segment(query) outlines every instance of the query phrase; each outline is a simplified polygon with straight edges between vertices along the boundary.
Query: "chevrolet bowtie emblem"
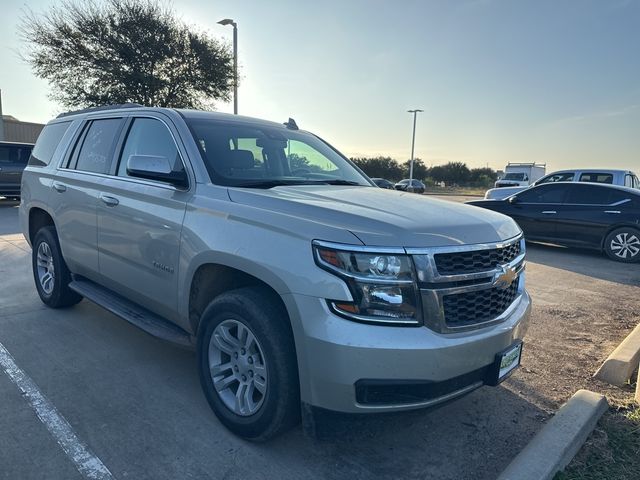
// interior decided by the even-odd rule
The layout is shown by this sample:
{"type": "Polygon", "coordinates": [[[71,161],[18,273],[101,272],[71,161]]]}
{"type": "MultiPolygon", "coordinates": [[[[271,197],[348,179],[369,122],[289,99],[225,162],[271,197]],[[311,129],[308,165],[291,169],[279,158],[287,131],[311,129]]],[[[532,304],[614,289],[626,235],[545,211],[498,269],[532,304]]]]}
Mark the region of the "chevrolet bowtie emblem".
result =
{"type": "Polygon", "coordinates": [[[501,266],[501,271],[495,274],[493,281],[493,286],[500,289],[505,289],[509,288],[517,276],[516,270],[514,268],[507,266],[501,266]]]}

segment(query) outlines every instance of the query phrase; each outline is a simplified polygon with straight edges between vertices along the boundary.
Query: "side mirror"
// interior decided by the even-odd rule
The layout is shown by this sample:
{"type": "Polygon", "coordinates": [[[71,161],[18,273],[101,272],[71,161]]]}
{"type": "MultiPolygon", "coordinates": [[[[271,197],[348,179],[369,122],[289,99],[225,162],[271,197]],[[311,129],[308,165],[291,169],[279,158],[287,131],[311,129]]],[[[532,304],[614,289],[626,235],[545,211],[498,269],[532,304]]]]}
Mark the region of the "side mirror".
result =
{"type": "Polygon", "coordinates": [[[512,196],[507,199],[508,203],[513,204],[514,204],[518,203],[518,199],[517,196],[512,196]]]}
{"type": "Polygon", "coordinates": [[[173,171],[170,163],[167,157],[150,155],[131,155],[127,161],[127,173],[129,176],[165,182],[183,188],[188,186],[188,179],[185,171],[173,171]]]}

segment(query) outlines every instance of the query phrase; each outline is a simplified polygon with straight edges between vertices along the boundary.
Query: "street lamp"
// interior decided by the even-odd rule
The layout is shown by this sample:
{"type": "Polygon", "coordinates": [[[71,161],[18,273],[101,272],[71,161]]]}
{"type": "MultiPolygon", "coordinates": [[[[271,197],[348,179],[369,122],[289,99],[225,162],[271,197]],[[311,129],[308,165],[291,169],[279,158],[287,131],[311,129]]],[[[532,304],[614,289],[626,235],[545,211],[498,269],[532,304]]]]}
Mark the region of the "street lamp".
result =
{"type": "Polygon", "coordinates": [[[233,25],[233,53],[234,61],[233,65],[234,73],[234,114],[238,114],[238,77],[237,66],[238,62],[237,43],[237,26],[236,22],[231,19],[224,19],[216,23],[224,26],[229,25],[233,25]]]}
{"type": "Polygon", "coordinates": [[[410,181],[408,187],[412,192],[413,188],[413,178],[414,158],[415,136],[416,127],[416,123],[417,113],[424,111],[420,109],[415,109],[413,110],[408,110],[407,113],[413,113],[413,124],[412,145],[411,149],[410,170],[410,181]]]}

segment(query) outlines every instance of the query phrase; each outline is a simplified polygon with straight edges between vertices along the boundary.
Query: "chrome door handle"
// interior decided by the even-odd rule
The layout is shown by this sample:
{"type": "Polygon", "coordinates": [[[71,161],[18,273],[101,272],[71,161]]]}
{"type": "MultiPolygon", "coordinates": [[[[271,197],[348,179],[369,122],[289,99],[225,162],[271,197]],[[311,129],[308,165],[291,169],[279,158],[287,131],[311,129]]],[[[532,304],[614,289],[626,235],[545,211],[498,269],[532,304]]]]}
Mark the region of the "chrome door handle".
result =
{"type": "Polygon", "coordinates": [[[66,186],[63,184],[56,182],[54,182],[52,186],[57,192],[61,193],[66,191],[66,186]]]}
{"type": "Polygon", "coordinates": [[[545,214],[555,214],[558,212],[556,211],[543,211],[540,213],[545,214]]]}
{"type": "Polygon", "coordinates": [[[622,211],[614,210],[608,210],[603,213],[610,214],[620,214],[621,212],[622,211]]]}
{"type": "Polygon", "coordinates": [[[119,204],[119,200],[117,198],[102,194],[101,193],[100,198],[106,205],[111,207],[116,206],[119,204]]]}

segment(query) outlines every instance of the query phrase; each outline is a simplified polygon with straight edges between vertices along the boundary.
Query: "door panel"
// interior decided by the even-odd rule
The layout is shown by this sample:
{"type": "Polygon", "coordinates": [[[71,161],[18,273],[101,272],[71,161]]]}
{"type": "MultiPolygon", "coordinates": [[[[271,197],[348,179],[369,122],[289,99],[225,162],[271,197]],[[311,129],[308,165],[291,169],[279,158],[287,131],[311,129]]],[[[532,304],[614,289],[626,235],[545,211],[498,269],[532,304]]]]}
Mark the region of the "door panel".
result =
{"type": "Polygon", "coordinates": [[[552,240],[556,238],[557,228],[557,220],[556,215],[558,204],[514,204],[510,209],[509,214],[518,224],[527,238],[546,239],[552,240]]]}
{"type": "Polygon", "coordinates": [[[593,247],[599,248],[603,237],[609,225],[614,223],[619,215],[620,209],[598,205],[568,205],[560,206],[558,213],[558,227],[557,236],[564,243],[574,244],[578,246],[593,247]],[[608,211],[612,213],[605,213],[608,211]]]}
{"type": "Polygon", "coordinates": [[[96,214],[97,200],[103,178],[99,176],[70,170],[59,170],[52,184],[52,192],[49,196],[50,205],[54,212],[61,248],[65,259],[71,271],[97,281],[99,276],[97,242],[97,219],[96,214]]]}
{"type": "Polygon", "coordinates": [[[101,198],[98,202],[98,243],[100,271],[106,286],[161,315],[171,318],[175,315],[177,304],[177,284],[182,226],[188,194],[172,187],[136,181],[126,178],[111,177],[102,183],[101,198]]]}

